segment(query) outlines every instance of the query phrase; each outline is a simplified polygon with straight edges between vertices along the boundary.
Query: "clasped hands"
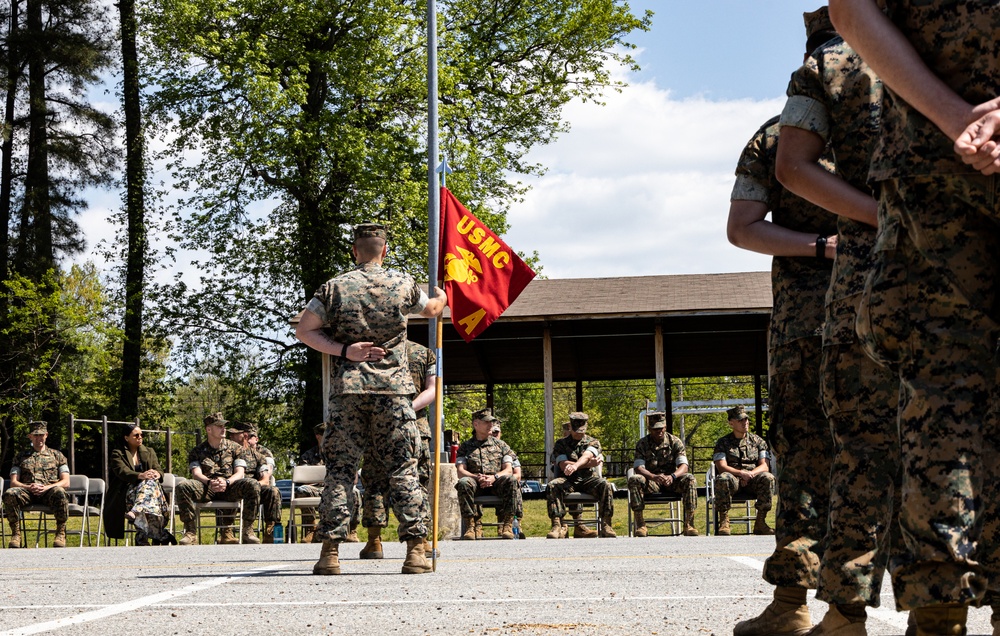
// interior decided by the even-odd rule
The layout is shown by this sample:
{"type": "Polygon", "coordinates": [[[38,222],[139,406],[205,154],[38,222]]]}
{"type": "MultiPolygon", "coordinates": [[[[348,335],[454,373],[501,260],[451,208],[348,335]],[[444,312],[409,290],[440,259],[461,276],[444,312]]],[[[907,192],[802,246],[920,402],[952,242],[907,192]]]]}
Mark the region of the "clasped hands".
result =
{"type": "Polygon", "coordinates": [[[1000,172],[1000,117],[1000,97],[972,108],[972,115],[977,116],[954,141],[953,150],[959,155],[963,162],[971,166],[985,175],[991,175],[1000,172]]]}

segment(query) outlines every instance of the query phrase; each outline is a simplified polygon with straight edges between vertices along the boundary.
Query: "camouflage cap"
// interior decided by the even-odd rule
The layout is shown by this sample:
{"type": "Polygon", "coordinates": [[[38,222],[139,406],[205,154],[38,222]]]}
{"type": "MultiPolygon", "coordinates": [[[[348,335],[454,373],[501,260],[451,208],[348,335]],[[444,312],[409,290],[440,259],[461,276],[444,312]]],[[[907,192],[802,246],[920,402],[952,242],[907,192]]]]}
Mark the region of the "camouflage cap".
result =
{"type": "Polygon", "coordinates": [[[589,419],[588,415],[582,412],[574,412],[569,414],[570,426],[573,431],[585,430],[589,419]]]}
{"type": "Polygon", "coordinates": [[[241,433],[248,432],[250,426],[247,422],[233,421],[231,426],[226,428],[227,433],[241,433]]]}
{"type": "Polygon", "coordinates": [[[204,418],[204,426],[217,425],[221,425],[223,426],[229,422],[224,419],[222,412],[216,412],[204,418]]]}
{"type": "Polygon", "coordinates": [[[487,422],[493,422],[498,421],[496,417],[492,414],[492,409],[488,408],[485,408],[480,410],[473,413],[472,418],[474,420],[481,420],[487,422]]]}
{"type": "Polygon", "coordinates": [[[357,240],[363,238],[370,238],[374,237],[378,238],[387,239],[387,232],[384,225],[374,223],[365,223],[354,226],[353,230],[354,240],[357,240]]]}
{"type": "Polygon", "coordinates": [[[571,426],[570,421],[566,420],[568,421],[563,422],[562,427],[563,431],[566,432],[570,430],[571,426]]]}
{"type": "Polygon", "coordinates": [[[257,427],[251,423],[247,422],[244,423],[246,428],[244,432],[247,432],[249,437],[259,437],[259,432],[257,427]]]}
{"type": "Polygon", "coordinates": [[[805,50],[806,54],[810,54],[821,45],[828,41],[838,34],[829,17],[828,7],[824,6],[813,12],[804,13],[803,16],[807,34],[807,38],[805,50]]]}
{"type": "Polygon", "coordinates": [[[42,434],[47,434],[47,421],[33,421],[29,423],[30,435],[42,434]]]}
{"type": "Polygon", "coordinates": [[[647,422],[649,430],[660,429],[666,429],[666,420],[665,413],[660,411],[647,412],[647,422]]]}
{"type": "Polygon", "coordinates": [[[321,435],[325,434],[326,426],[326,422],[320,423],[314,426],[313,430],[314,434],[321,435]]]}
{"type": "Polygon", "coordinates": [[[727,415],[729,420],[740,420],[749,419],[745,409],[743,405],[738,406],[734,407],[727,410],[727,415]]]}

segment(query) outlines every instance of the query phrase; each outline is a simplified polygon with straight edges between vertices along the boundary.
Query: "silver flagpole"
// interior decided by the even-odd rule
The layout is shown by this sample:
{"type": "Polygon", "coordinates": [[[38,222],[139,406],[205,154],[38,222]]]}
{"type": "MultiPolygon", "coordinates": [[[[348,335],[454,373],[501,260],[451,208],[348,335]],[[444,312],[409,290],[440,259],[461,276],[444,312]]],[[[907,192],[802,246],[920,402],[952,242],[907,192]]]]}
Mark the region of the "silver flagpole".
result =
{"type": "MultiPolygon", "coordinates": [[[[440,194],[437,179],[438,153],[438,105],[436,11],[435,0],[427,0],[427,58],[428,112],[428,240],[429,251],[428,272],[428,293],[432,296],[434,286],[438,284],[438,275],[440,224],[440,194]]],[[[429,323],[428,341],[437,355],[435,399],[430,409],[430,422],[432,426],[431,448],[434,459],[433,480],[432,525],[430,529],[432,549],[432,568],[436,571],[439,508],[440,470],[441,454],[443,449],[442,438],[443,366],[440,322],[438,318],[430,318],[429,323]]]]}

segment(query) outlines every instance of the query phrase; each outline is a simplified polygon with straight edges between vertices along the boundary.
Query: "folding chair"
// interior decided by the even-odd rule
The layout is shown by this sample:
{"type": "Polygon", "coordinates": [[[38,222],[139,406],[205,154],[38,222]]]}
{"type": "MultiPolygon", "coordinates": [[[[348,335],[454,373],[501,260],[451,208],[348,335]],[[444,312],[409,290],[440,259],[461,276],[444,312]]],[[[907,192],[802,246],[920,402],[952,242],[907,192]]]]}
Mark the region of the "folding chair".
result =
{"type": "MultiPolygon", "coordinates": [[[[668,525],[671,531],[669,535],[678,535],[682,533],[683,525],[682,505],[683,496],[672,493],[644,493],[644,518],[647,528],[651,530],[661,525],[668,525]],[[652,516],[656,510],[667,516],[652,516]]],[[[632,504],[633,500],[631,489],[628,491],[628,536],[634,536],[635,527],[632,504]]],[[[634,468],[628,468],[627,477],[631,478],[635,473],[634,468]]]]}
{"type": "MultiPolygon", "coordinates": [[[[491,508],[495,510],[500,506],[501,502],[500,497],[493,495],[478,495],[474,497],[474,503],[480,513],[486,508],[491,508]]],[[[480,521],[481,527],[496,527],[499,535],[499,529],[502,525],[498,518],[496,522],[480,521]]],[[[467,528],[465,525],[465,519],[463,518],[460,533],[463,535],[467,528]]]]}
{"type": "Polygon", "coordinates": [[[210,524],[204,524],[206,528],[214,528],[214,542],[217,542],[220,528],[233,527],[230,523],[221,522],[232,517],[228,514],[218,515],[220,511],[230,512],[234,511],[238,520],[237,528],[239,543],[243,541],[243,499],[234,502],[215,500],[204,502],[198,502],[194,503],[197,529],[196,531],[200,541],[202,526],[202,511],[206,510],[212,512],[211,517],[214,521],[210,524]]]}
{"type": "Polygon", "coordinates": [[[168,502],[168,510],[169,518],[167,528],[173,534],[176,513],[177,515],[176,498],[176,488],[184,479],[172,473],[164,473],[161,488],[168,502]]]}
{"type": "MultiPolygon", "coordinates": [[[[41,504],[32,504],[22,508],[20,516],[21,532],[26,541],[28,534],[28,529],[27,525],[29,520],[25,513],[38,513],[33,520],[36,537],[35,545],[36,549],[40,543],[40,535],[44,533],[45,537],[45,546],[48,547],[48,535],[56,531],[48,529],[48,516],[54,514],[54,510],[49,506],[41,504]]],[[[89,489],[89,478],[84,475],[70,475],[70,484],[66,490],[69,500],[71,510],[81,499],[86,506],[89,489]]],[[[83,546],[84,527],[82,523],[79,531],[71,531],[67,526],[67,536],[74,534],[79,536],[79,547],[83,546]]]]}
{"type": "MultiPolygon", "coordinates": [[[[732,504],[729,515],[731,527],[740,524],[745,525],[747,535],[752,532],[752,524],[757,517],[751,508],[751,503],[756,499],[751,495],[737,494],[732,496],[732,504]],[[744,513],[740,514],[739,504],[743,506],[744,513]]],[[[717,534],[718,528],[718,516],[716,508],[715,485],[715,467],[713,462],[706,473],[706,534],[713,533],[717,534]]]]}
{"type": "Polygon", "coordinates": [[[322,465],[298,465],[293,468],[292,477],[292,485],[289,506],[289,520],[287,538],[289,543],[297,542],[297,528],[302,523],[296,521],[296,509],[301,514],[303,508],[318,508],[321,498],[317,496],[309,497],[296,497],[297,486],[322,483],[326,475],[326,467],[322,465]]]}
{"type": "Polygon", "coordinates": [[[83,498],[80,503],[70,502],[69,507],[69,518],[80,517],[82,526],[81,531],[81,547],[83,543],[83,535],[87,536],[87,546],[92,546],[91,537],[96,535],[96,545],[100,547],[100,540],[103,529],[103,508],[105,500],[106,484],[102,478],[90,478],[88,484],[88,496],[83,498]],[[96,532],[90,530],[90,519],[93,515],[98,517],[98,528],[96,532]],[[90,506],[90,497],[99,497],[99,506],[90,506]]]}

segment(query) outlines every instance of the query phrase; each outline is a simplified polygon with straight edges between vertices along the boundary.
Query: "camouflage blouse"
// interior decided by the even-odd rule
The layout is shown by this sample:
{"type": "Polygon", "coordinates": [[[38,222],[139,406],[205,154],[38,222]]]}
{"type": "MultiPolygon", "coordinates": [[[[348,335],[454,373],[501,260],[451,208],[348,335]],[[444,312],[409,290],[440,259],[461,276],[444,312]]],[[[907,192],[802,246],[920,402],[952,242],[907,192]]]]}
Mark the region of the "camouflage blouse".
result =
{"type": "Polygon", "coordinates": [[[237,467],[243,467],[246,474],[250,474],[245,457],[243,446],[227,439],[223,439],[218,449],[213,448],[206,440],[190,451],[188,459],[190,469],[200,468],[204,476],[210,479],[218,477],[226,478],[231,477],[237,467]]]}
{"type": "Polygon", "coordinates": [[[684,442],[677,436],[667,433],[661,443],[657,446],[649,434],[638,441],[635,451],[634,467],[644,466],[649,471],[655,474],[661,474],[672,473],[679,465],[688,463],[685,452],[684,442]]]}
{"type": "Polygon", "coordinates": [[[729,467],[745,470],[750,470],[759,465],[761,459],[767,459],[769,455],[767,442],[762,438],[749,432],[740,440],[732,433],[723,437],[717,441],[713,454],[713,462],[725,459],[729,467]]]}
{"type": "Polygon", "coordinates": [[[60,451],[46,447],[36,453],[33,448],[28,448],[15,459],[11,469],[11,475],[16,475],[19,481],[26,484],[36,483],[43,485],[47,485],[59,482],[62,474],[70,472],[67,459],[60,451]]]}
{"type": "Polygon", "coordinates": [[[473,438],[462,443],[459,448],[457,454],[456,464],[465,464],[467,471],[476,474],[494,474],[502,470],[505,464],[512,464],[514,455],[508,445],[501,440],[490,436],[482,441],[473,438]]]}

